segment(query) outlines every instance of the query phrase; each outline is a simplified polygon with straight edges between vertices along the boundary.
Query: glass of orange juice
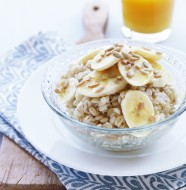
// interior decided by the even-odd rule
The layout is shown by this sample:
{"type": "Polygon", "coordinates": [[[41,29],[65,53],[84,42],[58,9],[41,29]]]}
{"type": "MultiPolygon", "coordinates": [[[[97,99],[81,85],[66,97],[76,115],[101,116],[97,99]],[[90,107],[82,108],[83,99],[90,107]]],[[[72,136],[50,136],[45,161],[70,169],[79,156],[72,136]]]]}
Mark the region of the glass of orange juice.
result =
{"type": "Polygon", "coordinates": [[[123,14],[124,25],[122,28],[122,30],[125,36],[132,39],[150,42],[154,43],[166,40],[169,36],[171,31],[170,27],[171,23],[172,15],[173,10],[174,0],[122,0],[122,4],[123,14]]]}

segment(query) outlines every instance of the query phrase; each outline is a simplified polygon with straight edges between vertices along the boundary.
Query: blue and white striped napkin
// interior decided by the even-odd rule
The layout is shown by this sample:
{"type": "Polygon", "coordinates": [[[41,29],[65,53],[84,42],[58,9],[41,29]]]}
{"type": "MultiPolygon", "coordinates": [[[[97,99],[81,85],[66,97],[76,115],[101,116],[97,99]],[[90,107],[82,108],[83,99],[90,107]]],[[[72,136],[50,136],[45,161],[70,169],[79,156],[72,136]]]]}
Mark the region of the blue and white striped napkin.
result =
{"type": "Polygon", "coordinates": [[[55,56],[66,50],[71,45],[69,45],[56,35],[49,33],[40,33],[37,35],[32,37],[27,41],[21,44],[9,52],[0,59],[0,132],[7,136],[16,142],[19,146],[23,148],[53,171],[59,178],[66,188],[70,190],[123,190],[164,190],[177,189],[186,185],[186,164],[172,170],[154,174],[142,176],[134,176],[124,177],[106,176],[96,175],[79,171],[73,169],[57,163],[36,150],[25,138],[17,122],[16,113],[16,105],[18,96],[21,88],[28,77],[41,65],[55,56]]]}

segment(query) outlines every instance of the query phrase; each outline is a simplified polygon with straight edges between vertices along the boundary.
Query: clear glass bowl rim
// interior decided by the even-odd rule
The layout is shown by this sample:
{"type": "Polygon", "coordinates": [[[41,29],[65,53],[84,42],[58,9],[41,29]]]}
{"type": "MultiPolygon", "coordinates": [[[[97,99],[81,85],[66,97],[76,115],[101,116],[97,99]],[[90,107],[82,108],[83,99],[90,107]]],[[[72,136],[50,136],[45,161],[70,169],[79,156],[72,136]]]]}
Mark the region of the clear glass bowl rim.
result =
{"type": "MultiPolygon", "coordinates": [[[[65,114],[65,112],[62,112],[60,111],[48,101],[48,99],[44,92],[43,88],[44,83],[43,82],[44,81],[49,69],[50,69],[51,65],[52,64],[50,64],[43,77],[41,88],[42,94],[46,102],[53,111],[63,118],[70,121],[75,124],[84,128],[88,128],[95,131],[106,132],[117,134],[123,134],[127,133],[140,132],[146,130],[158,128],[162,126],[163,125],[165,125],[170,122],[177,119],[177,117],[181,115],[186,109],[186,93],[185,91],[184,99],[179,108],[170,116],[161,121],[147,125],[143,125],[137,128],[103,128],[92,125],[85,123],[79,121],[65,114]]],[[[131,40],[127,40],[122,38],[109,38],[107,39],[97,40],[85,43],[84,44],[75,46],[66,51],[59,55],[60,56],[61,56],[73,50],[74,51],[82,47],[86,47],[88,45],[104,42],[114,42],[119,43],[117,42],[128,43],[133,43],[137,44],[142,45],[154,46],[155,48],[159,48],[166,51],[169,51],[166,46],[161,45],[157,44],[152,44],[144,42],[131,40]]],[[[174,55],[173,57],[180,61],[181,62],[180,58],[174,55]]]]}

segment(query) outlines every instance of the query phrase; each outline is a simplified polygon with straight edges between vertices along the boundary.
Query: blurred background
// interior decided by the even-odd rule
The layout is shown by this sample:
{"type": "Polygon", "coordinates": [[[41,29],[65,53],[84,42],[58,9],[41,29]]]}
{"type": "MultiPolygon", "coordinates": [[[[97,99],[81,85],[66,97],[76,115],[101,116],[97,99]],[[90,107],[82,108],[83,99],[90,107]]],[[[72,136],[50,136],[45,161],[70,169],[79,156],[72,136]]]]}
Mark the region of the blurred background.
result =
{"type": "MultiPolygon", "coordinates": [[[[84,34],[84,30],[82,20],[82,12],[84,3],[92,0],[13,0],[0,0],[0,21],[1,25],[0,38],[0,54],[4,53],[11,48],[15,46],[29,37],[41,31],[45,32],[48,31],[52,31],[56,32],[61,36],[66,39],[74,42],[78,41],[84,34]]],[[[186,27],[184,23],[184,19],[186,15],[185,6],[186,8],[186,1],[182,0],[176,0],[175,3],[174,13],[172,27],[172,34],[168,40],[162,43],[173,47],[186,52],[186,27]]],[[[122,24],[123,26],[122,15],[121,0],[107,0],[109,16],[109,18],[105,36],[106,38],[115,37],[124,37],[121,31],[122,24]]]]}

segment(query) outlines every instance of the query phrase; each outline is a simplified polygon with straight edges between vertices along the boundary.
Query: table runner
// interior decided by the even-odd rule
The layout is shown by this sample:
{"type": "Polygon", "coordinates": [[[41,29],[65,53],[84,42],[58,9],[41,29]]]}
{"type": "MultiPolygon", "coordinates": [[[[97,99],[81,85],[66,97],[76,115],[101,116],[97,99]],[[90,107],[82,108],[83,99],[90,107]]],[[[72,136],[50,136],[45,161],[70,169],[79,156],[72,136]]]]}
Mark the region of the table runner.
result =
{"type": "Polygon", "coordinates": [[[28,40],[14,48],[1,57],[0,62],[0,132],[7,136],[17,143],[21,147],[23,148],[38,160],[44,164],[56,174],[67,189],[72,190],[108,190],[113,189],[120,190],[164,190],[177,189],[186,185],[186,164],[171,170],[149,175],[139,176],[118,177],[114,176],[104,176],[87,173],[70,168],[60,164],[52,160],[43,154],[37,151],[25,138],[17,121],[16,114],[16,109],[17,99],[21,88],[24,84],[27,78],[40,66],[55,56],[72,47],[72,45],[63,40],[56,33],[44,33],[40,32],[40,33],[28,39],[28,40]]]}

